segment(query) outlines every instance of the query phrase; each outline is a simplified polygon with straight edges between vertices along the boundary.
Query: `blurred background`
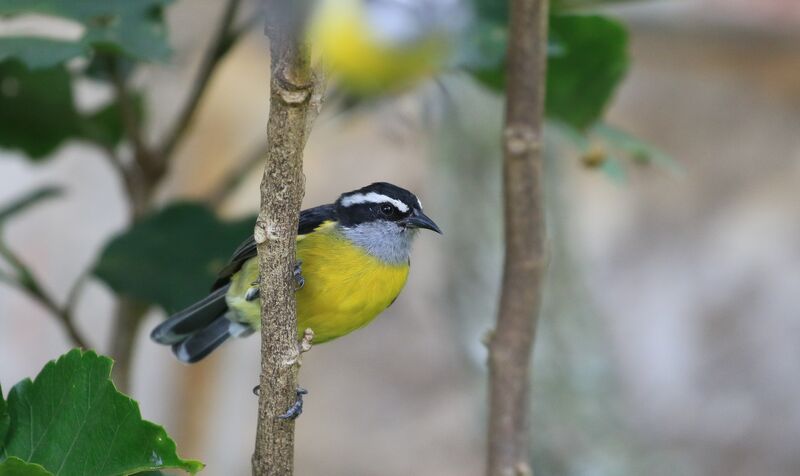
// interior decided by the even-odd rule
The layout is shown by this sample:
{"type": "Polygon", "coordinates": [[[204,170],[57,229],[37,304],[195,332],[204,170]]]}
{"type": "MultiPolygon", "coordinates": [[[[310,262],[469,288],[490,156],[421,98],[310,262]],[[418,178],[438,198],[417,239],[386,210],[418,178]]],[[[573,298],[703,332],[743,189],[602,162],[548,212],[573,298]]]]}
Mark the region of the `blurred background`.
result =
{"type": "MultiPolygon", "coordinates": [[[[630,67],[606,113],[606,121],[664,152],[665,166],[633,161],[621,168],[593,165],[558,126],[548,126],[546,161],[550,270],[534,357],[533,404],[534,467],[537,475],[678,475],[775,476],[800,474],[800,245],[800,4],[792,0],[626,1],[601,10],[629,27],[630,67]]],[[[305,155],[306,207],[332,201],[342,192],[384,179],[415,191],[445,234],[420,236],[408,285],[398,301],[369,327],[305,354],[300,383],[311,391],[297,426],[296,467],[299,475],[482,475],[487,385],[482,338],[494,320],[501,259],[499,135],[503,101],[461,73],[449,73],[394,98],[348,111],[326,106],[316,123],[305,155]]],[[[109,239],[126,229],[130,212],[120,178],[96,146],[67,141],[43,161],[31,162],[19,151],[0,149],[0,205],[43,185],[59,185],[64,194],[16,217],[4,225],[3,242],[26,261],[57,302],[65,301],[76,278],[92,267],[109,239]]],[[[249,475],[257,410],[258,338],[232,342],[196,366],[181,366],[166,348],[151,343],[146,335],[166,314],[155,306],[147,314],[134,343],[128,392],[139,401],[144,418],[164,424],[183,456],[202,459],[210,475],[249,475]]],[[[260,168],[252,166],[221,200],[212,201],[221,180],[261,151],[268,112],[269,49],[257,27],[224,58],[154,200],[162,205],[177,199],[213,202],[224,219],[245,220],[257,211],[260,168]]],[[[182,107],[222,9],[222,1],[178,1],[165,11],[173,53],[166,62],[140,67],[131,81],[142,89],[149,119],[145,136],[159,138],[182,107]]],[[[0,382],[6,390],[73,346],[50,312],[17,289],[0,284],[0,382]]],[[[76,326],[97,351],[113,355],[115,298],[105,281],[88,278],[75,304],[76,326]]],[[[75,85],[77,104],[99,104],[110,92],[92,83],[75,85]]],[[[0,28],[35,29],[44,20],[33,18],[0,28]]],[[[172,263],[160,260],[166,274],[172,263]]]]}

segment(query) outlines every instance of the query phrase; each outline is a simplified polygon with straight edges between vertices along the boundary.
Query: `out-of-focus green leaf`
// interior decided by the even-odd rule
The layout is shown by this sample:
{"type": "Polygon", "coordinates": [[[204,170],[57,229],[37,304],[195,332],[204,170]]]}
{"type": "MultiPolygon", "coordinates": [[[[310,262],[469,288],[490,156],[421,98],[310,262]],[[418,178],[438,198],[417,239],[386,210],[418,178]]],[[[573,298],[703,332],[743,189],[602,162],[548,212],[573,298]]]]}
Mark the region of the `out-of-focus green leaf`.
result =
{"type": "MultiPolygon", "coordinates": [[[[79,124],[80,132],[82,137],[90,141],[112,148],[118,144],[123,137],[124,130],[121,111],[121,105],[117,102],[111,102],[92,114],[84,116],[79,124]]],[[[141,123],[144,113],[144,102],[143,97],[139,94],[132,95],[132,108],[136,116],[135,119],[141,123]]]]}
{"type": "Polygon", "coordinates": [[[27,462],[36,463],[61,476],[82,475],[110,476],[134,473],[153,469],[176,468],[195,473],[204,467],[200,462],[182,459],[177,456],[175,444],[162,427],[141,419],[137,402],[116,390],[110,378],[112,361],[93,352],[74,349],[56,360],[48,363],[34,380],[23,380],[12,388],[8,398],[8,409],[11,416],[11,425],[5,445],[5,454],[22,458],[27,462]]]}
{"type": "Polygon", "coordinates": [[[628,66],[627,43],[627,33],[624,27],[618,22],[602,16],[554,15],[550,17],[550,39],[559,46],[559,53],[549,57],[547,69],[547,87],[546,108],[548,116],[564,121],[580,129],[584,129],[599,119],[619,82],[623,78],[628,66]]]}
{"type": "MultiPolygon", "coordinates": [[[[580,129],[584,129],[599,119],[613,92],[627,70],[627,32],[621,24],[608,18],[594,15],[580,15],[552,14],[550,18],[548,49],[546,115],[580,129]]],[[[470,72],[477,81],[492,90],[502,92],[505,86],[505,59],[508,30],[505,2],[489,2],[485,0],[476,0],[476,19],[468,36],[456,58],[456,64],[470,72]]]]}
{"type": "Polygon", "coordinates": [[[0,147],[19,149],[34,159],[40,159],[51,153],[67,138],[77,133],[76,126],[79,116],[74,105],[69,73],[62,66],[32,71],[17,60],[6,60],[0,64],[0,147]]]}
{"type": "Polygon", "coordinates": [[[505,24],[492,21],[476,20],[461,42],[454,61],[458,65],[470,72],[477,81],[494,91],[501,91],[504,86],[506,48],[507,44],[508,30],[505,24]]]}
{"type": "Polygon", "coordinates": [[[473,7],[476,19],[482,21],[496,23],[504,25],[508,23],[509,8],[507,0],[473,0],[473,7]]]}
{"type": "Polygon", "coordinates": [[[171,205],[142,220],[131,228],[115,238],[106,246],[95,269],[95,274],[104,281],[116,292],[151,303],[156,303],[168,311],[178,310],[205,295],[219,270],[227,262],[233,249],[252,233],[255,220],[250,218],[234,222],[221,222],[206,206],[190,203],[181,203],[171,205]]]}
{"type": "Polygon", "coordinates": [[[85,29],[81,42],[87,45],[91,45],[99,50],[119,53],[139,59],[148,60],[164,59],[170,52],[166,39],[166,28],[163,21],[163,7],[172,0],[106,0],[102,1],[32,0],[4,0],[0,5],[0,15],[17,15],[34,13],[62,17],[79,22],[85,29]]]}
{"type": "Polygon", "coordinates": [[[16,457],[11,457],[0,463],[0,476],[53,476],[53,474],[38,464],[28,463],[16,457]]]}
{"type": "Polygon", "coordinates": [[[9,218],[44,200],[56,197],[62,195],[62,189],[55,186],[45,186],[31,192],[21,197],[16,199],[9,204],[0,209],[0,227],[9,218]]]}
{"type": "MultiPolygon", "coordinates": [[[[0,61],[0,147],[19,149],[34,160],[45,158],[65,141],[71,138],[84,139],[113,148],[124,137],[119,103],[111,102],[94,113],[83,115],[76,110],[70,82],[71,78],[63,65],[45,69],[31,70],[17,60],[0,61]]],[[[144,113],[144,102],[141,95],[134,94],[131,99],[134,111],[140,121],[144,113]]]]}
{"type": "Polygon", "coordinates": [[[0,387],[0,449],[4,448],[4,443],[10,424],[10,416],[8,413],[7,404],[4,399],[2,391],[2,387],[0,387]]]}
{"type": "Polygon", "coordinates": [[[10,58],[17,58],[30,69],[51,68],[73,58],[87,55],[87,46],[81,42],[69,41],[38,37],[0,37],[0,62],[10,58]]]}

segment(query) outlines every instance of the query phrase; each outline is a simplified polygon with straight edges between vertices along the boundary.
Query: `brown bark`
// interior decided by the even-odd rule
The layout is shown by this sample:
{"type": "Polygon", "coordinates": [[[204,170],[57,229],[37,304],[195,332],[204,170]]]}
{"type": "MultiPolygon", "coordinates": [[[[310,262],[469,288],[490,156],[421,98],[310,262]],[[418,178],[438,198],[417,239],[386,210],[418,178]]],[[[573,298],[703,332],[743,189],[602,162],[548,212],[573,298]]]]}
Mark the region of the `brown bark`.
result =
{"type": "Polygon", "coordinates": [[[320,86],[311,68],[308,50],[286,29],[268,23],[267,34],[270,38],[272,71],[269,119],[267,129],[267,159],[261,186],[261,207],[254,233],[258,248],[262,313],[262,360],[259,393],[259,411],[255,450],[252,460],[253,475],[289,475],[293,474],[294,421],[278,419],[295,403],[300,354],[297,338],[294,270],[295,260],[295,245],[301,201],[304,193],[304,177],[302,171],[302,154],[311,123],[317,112],[317,106],[312,99],[320,86]]]}
{"type": "Polygon", "coordinates": [[[504,152],[503,171],[505,236],[505,255],[502,288],[496,328],[489,342],[490,403],[487,476],[516,476],[531,475],[529,429],[529,390],[530,362],[540,304],[542,280],[545,266],[544,235],[544,219],[541,177],[542,121],[544,100],[547,34],[547,0],[512,0],[510,4],[510,30],[507,60],[506,108],[503,144],[504,152]]]}

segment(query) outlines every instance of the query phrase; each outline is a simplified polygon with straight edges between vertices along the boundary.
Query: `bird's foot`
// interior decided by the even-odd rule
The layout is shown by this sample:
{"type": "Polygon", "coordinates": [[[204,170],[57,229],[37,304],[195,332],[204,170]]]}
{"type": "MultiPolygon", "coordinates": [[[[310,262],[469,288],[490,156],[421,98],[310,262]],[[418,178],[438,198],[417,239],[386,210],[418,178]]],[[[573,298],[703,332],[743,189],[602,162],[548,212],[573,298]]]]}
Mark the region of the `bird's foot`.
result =
{"type": "Polygon", "coordinates": [[[305,283],[305,281],[302,275],[302,268],[301,270],[302,261],[298,260],[295,265],[293,274],[296,285],[296,290],[302,289],[305,283]]]}
{"type": "MultiPolygon", "coordinates": [[[[245,299],[248,303],[259,298],[259,279],[251,283],[251,287],[246,291],[245,295],[245,299]]],[[[295,280],[297,290],[302,289],[305,283],[302,273],[301,267],[302,261],[298,261],[295,266],[293,273],[294,280],[295,280]]]]}
{"type": "Polygon", "coordinates": [[[302,414],[304,401],[303,400],[304,395],[308,394],[307,390],[298,386],[296,389],[296,400],[294,404],[287,410],[287,412],[277,417],[278,418],[284,420],[294,420],[302,414]]]}

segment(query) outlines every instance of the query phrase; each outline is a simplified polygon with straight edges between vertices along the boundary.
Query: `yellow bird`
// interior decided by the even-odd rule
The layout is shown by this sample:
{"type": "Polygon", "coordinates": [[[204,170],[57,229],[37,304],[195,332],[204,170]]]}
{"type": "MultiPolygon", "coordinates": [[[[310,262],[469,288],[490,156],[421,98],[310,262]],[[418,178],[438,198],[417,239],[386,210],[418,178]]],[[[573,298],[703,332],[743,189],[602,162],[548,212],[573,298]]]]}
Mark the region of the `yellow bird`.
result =
{"type": "MultiPolygon", "coordinates": [[[[397,186],[382,181],[341,195],[336,202],[301,211],[297,242],[297,316],[299,339],[306,328],[314,330],[314,343],[322,343],[345,335],[366,325],[395,301],[404,286],[409,272],[411,245],[418,229],[428,229],[440,233],[439,227],[423,213],[422,205],[414,194],[397,186]]],[[[249,335],[260,328],[260,303],[258,297],[258,267],[255,242],[252,236],[235,250],[230,261],[221,271],[208,296],[172,316],[153,330],[151,336],[154,341],[170,346],[180,362],[192,363],[202,359],[231,336],[241,337],[249,335]]]]}
{"type": "Polygon", "coordinates": [[[308,37],[313,49],[342,87],[349,92],[366,96],[389,92],[397,92],[439,72],[444,68],[452,53],[455,37],[467,22],[467,10],[462,0],[321,0],[316,3],[308,28],[308,37]]]}

